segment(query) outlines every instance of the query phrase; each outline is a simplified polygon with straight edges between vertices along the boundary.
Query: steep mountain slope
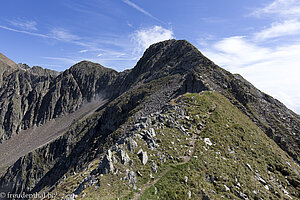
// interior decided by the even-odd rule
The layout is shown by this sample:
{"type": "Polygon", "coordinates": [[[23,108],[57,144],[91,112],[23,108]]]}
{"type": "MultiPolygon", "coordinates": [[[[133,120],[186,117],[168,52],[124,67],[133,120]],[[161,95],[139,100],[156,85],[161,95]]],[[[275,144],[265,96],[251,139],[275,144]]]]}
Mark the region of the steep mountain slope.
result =
{"type": "Polygon", "coordinates": [[[8,58],[4,55],[0,53],[0,66],[1,72],[3,72],[11,68],[15,69],[16,67],[17,69],[17,64],[8,58]]]}
{"type": "MultiPolygon", "coordinates": [[[[207,90],[215,91],[223,95],[244,114],[236,114],[245,117],[248,125],[249,118],[257,125],[250,124],[253,129],[257,129],[256,125],[299,163],[299,142],[300,118],[278,101],[256,89],[239,75],[233,75],[219,67],[205,57],[194,47],[186,41],[170,40],[152,45],[145,53],[133,69],[119,73],[96,64],[86,61],[79,63],[55,77],[50,76],[42,90],[37,91],[36,86],[31,86],[31,79],[29,91],[34,91],[35,96],[29,105],[33,108],[19,111],[19,107],[6,109],[6,113],[10,110],[7,116],[20,116],[11,120],[7,124],[17,125],[26,129],[35,125],[41,125],[52,119],[74,111],[80,108],[86,102],[100,95],[107,103],[99,108],[95,113],[78,120],[51,142],[28,153],[26,152],[7,170],[0,180],[0,185],[5,191],[20,192],[39,192],[55,190],[60,190],[58,184],[75,172],[79,172],[100,157],[122,139],[134,132],[131,127],[146,119],[137,129],[143,129],[148,117],[164,110],[166,106],[173,99],[188,92],[197,93],[207,90]]],[[[276,154],[281,166],[274,173],[280,172],[288,167],[290,177],[288,181],[293,183],[288,192],[294,196],[298,195],[295,188],[299,186],[299,180],[294,178],[296,172],[292,169],[300,170],[286,154],[282,159],[276,154]]],[[[268,149],[270,141],[264,137],[265,143],[260,143],[259,148],[268,149]]],[[[277,151],[282,151],[275,147],[265,154],[260,151],[262,155],[273,154],[277,151]]],[[[24,103],[29,98],[29,94],[21,92],[24,103]]],[[[16,95],[15,88],[19,87],[14,85],[11,88],[12,95],[16,95]]],[[[240,127],[246,129],[244,122],[237,121],[240,127]]],[[[9,131],[4,131],[5,139],[10,137],[9,131]]],[[[273,193],[264,192],[262,194],[272,197],[273,193]]],[[[253,163],[259,171],[258,160],[253,163]]],[[[10,98],[6,97],[0,98],[5,102],[10,98]]],[[[282,195],[282,190],[278,189],[277,194],[282,195]]],[[[74,192],[70,188],[64,192],[74,192]]],[[[252,197],[251,193],[241,192],[252,197]]],[[[217,136],[223,133],[216,131],[217,136]]],[[[246,134],[244,130],[238,134],[246,134]]],[[[202,113],[201,118],[208,114],[202,113]]],[[[243,170],[241,176],[246,176],[243,170]]],[[[271,180],[270,176],[264,179],[271,180]]],[[[14,98],[9,102],[15,102],[14,98]]],[[[127,177],[135,175],[131,173],[127,177]]],[[[219,118],[213,119],[218,122],[219,118]]],[[[195,137],[192,141],[197,142],[195,137]]],[[[186,156],[183,160],[188,161],[186,156]]],[[[176,122],[165,122],[171,124],[176,122]]],[[[248,148],[245,155],[249,153],[248,148]]],[[[278,178],[283,179],[280,174],[278,178]]],[[[209,187],[203,185],[204,189],[209,187]]],[[[237,196],[235,192],[231,194],[237,196]]],[[[43,83],[42,81],[34,83],[43,83]]],[[[224,105],[228,108],[232,107],[224,105]]],[[[244,154],[241,155],[245,159],[244,154]]]]}
{"type": "MultiPolygon", "coordinates": [[[[13,72],[2,78],[0,90],[0,122],[2,126],[0,128],[0,141],[7,140],[22,129],[25,130],[34,126],[38,126],[45,123],[50,120],[75,111],[81,107],[84,103],[100,96],[103,98],[108,98],[113,95],[111,85],[114,81],[118,81],[116,76],[117,72],[89,62],[81,62],[71,68],[60,74],[57,72],[49,70],[45,70],[39,67],[30,68],[25,65],[19,65],[13,72]]],[[[10,67],[6,65],[7,69],[10,67]]]]}
{"type": "MultiPolygon", "coordinates": [[[[61,178],[57,187],[51,193],[58,194],[57,198],[65,199],[77,197],[81,199],[187,199],[220,199],[224,198],[229,199],[290,199],[299,197],[300,182],[299,173],[300,167],[252,122],[236,108],[223,96],[215,92],[205,92],[201,94],[186,94],[173,100],[159,112],[152,113],[145,118],[140,118],[138,123],[131,125],[131,132],[121,138],[105,153],[100,158],[90,163],[88,168],[72,174],[68,179],[61,178]]],[[[122,130],[116,130],[115,135],[121,134],[122,130]]]]}

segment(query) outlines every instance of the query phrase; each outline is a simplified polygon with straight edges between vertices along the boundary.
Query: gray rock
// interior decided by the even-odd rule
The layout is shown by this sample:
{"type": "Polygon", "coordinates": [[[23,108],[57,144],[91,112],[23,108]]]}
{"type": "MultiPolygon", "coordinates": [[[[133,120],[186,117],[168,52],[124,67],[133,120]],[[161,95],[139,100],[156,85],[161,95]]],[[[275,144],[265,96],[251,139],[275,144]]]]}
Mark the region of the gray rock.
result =
{"type": "Polygon", "coordinates": [[[240,191],[238,194],[240,198],[245,200],[249,200],[248,196],[240,191]]]}
{"type": "Polygon", "coordinates": [[[104,157],[99,164],[98,171],[99,169],[99,173],[103,174],[112,173],[114,170],[113,159],[113,155],[111,151],[109,150],[108,150],[106,155],[104,157]]]}
{"type": "Polygon", "coordinates": [[[155,138],[156,134],[153,128],[150,128],[148,132],[149,136],[153,138],[154,136],[155,138]]]}
{"type": "Polygon", "coordinates": [[[225,191],[227,191],[225,192],[230,191],[230,188],[226,185],[224,185],[225,191]]]}
{"type": "Polygon", "coordinates": [[[141,124],[142,123],[150,124],[151,122],[151,120],[149,118],[145,117],[141,117],[140,120],[141,124]]]}
{"type": "Polygon", "coordinates": [[[133,189],[136,189],[136,181],[137,183],[136,174],[134,172],[127,169],[126,172],[126,177],[123,178],[126,180],[127,180],[129,185],[132,185],[133,189]]]}
{"type": "Polygon", "coordinates": [[[131,138],[130,137],[127,141],[128,149],[131,153],[133,153],[137,147],[138,146],[136,142],[137,141],[135,141],[131,138]]]}
{"type": "Polygon", "coordinates": [[[157,173],[158,167],[154,162],[155,161],[150,161],[150,165],[151,165],[152,172],[157,173]]]}
{"type": "Polygon", "coordinates": [[[148,156],[146,151],[144,151],[141,149],[140,149],[137,154],[138,154],[139,157],[143,165],[145,165],[146,164],[148,160],[148,156]]]}
{"type": "Polygon", "coordinates": [[[210,138],[204,138],[205,145],[206,144],[210,146],[212,145],[212,141],[211,143],[210,138]]]}
{"type": "Polygon", "coordinates": [[[189,182],[188,181],[188,177],[187,176],[183,177],[185,178],[185,183],[189,182]]]}
{"type": "Polygon", "coordinates": [[[259,173],[256,173],[255,177],[258,181],[264,185],[267,185],[267,182],[261,177],[259,173]]]}
{"type": "Polygon", "coordinates": [[[137,171],[136,174],[141,177],[144,176],[140,173],[142,172],[137,171]]]}
{"type": "Polygon", "coordinates": [[[145,129],[149,126],[145,123],[140,123],[140,127],[141,129],[145,129]]]}
{"type": "Polygon", "coordinates": [[[127,165],[129,163],[130,159],[130,158],[126,152],[127,151],[122,150],[124,149],[119,149],[117,153],[117,155],[118,155],[120,159],[122,164],[127,165]]]}
{"type": "Polygon", "coordinates": [[[250,165],[249,163],[245,163],[245,164],[253,173],[253,170],[250,165]]]}
{"type": "Polygon", "coordinates": [[[209,196],[205,193],[206,192],[202,190],[202,200],[210,200],[209,196]]]}
{"type": "Polygon", "coordinates": [[[213,175],[207,174],[204,175],[206,181],[212,183],[214,183],[215,179],[213,175]]]}
{"type": "Polygon", "coordinates": [[[191,199],[192,197],[192,193],[189,189],[188,194],[188,198],[191,199]]]}

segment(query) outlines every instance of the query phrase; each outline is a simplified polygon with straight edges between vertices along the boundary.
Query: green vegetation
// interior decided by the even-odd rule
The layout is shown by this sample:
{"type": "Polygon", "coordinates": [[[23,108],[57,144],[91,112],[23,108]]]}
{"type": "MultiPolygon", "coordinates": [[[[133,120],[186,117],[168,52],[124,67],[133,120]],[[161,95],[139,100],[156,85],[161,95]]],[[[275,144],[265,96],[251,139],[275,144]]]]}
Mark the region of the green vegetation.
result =
{"type": "MultiPolygon", "coordinates": [[[[114,146],[118,149],[124,149],[131,159],[131,163],[125,165],[121,164],[120,159],[117,154],[113,151],[115,169],[113,173],[102,175],[97,175],[99,185],[86,186],[79,197],[85,199],[188,199],[205,199],[205,197],[213,199],[284,199],[299,198],[299,166],[255,125],[250,119],[243,114],[223,96],[215,92],[204,92],[200,94],[186,94],[171,101],[166,111],[159,115],[163,120],[158,121],[154,114],[149,118],[152,122],[150,126],[135,132],[131,137],[136,141],[137,145],[133,152],[128,151],[126,143],[114,146]],[[157,146],[152,149],[141,136],[151,128],[155,129],[157,146]],[[148,152],[148,164],[143,165],[137,153],[141,149],[148,152]],[[135,189],[126,178],[128,171],[132,171],[137,174],[135,189]],[[150,163],[155,163],[158,167],[155,173],[150,163]],[[172,123],[167,123],[173,119],[177,119],[172,123]]],[[[100,160],[95,160],[90,168],[72,176],[61,182],[53,192],[64,194],[61,199],[67,194],[71,194],[85,177],[98,167],[100,160]]]]}
{"type": "MultiPolygon", "coordinates": [[[[290,199],[283,191],[289,192],[290,196],[299,197],[299,176],[287,164],[287,162],[294,163],[289,157],[253,123],[227,100],[222,96],[216,93],[206,93],[203,95],[189,94],[185,95],[188,110],[190,115],[195,116],[195,114],[201,115],[201,107],[209,102],[213,102],[216,106],[215,110],[209,119],[205,130],[200,133],[200,139],[196,143],[196,150],[192,159],[186,164],[177,166],[172,169],[153,186],[146,190],[141,199],[157,199],[157,195],[162,199],[188,199],[188,192],[191,191],[192,198],[196,199],[203,198],[204,193],[214,199],[228,198],[235,199],[246,195],[251,199],[258,199],[261,197],[268,199],[290,199]],[[210,138],[213,144],[212,146],[205,145],[202,138],[210,138]],[[265,187],[257,178],[254,178],[259,175],[267,183],[265,187]],[[188,176],[188,182],[184,181],[184,176],[188,176]],[[294,185],[286,180],[293,179],[294,185]],[[289,174],[289,179],[284,177],[289,174]],[[195,109],[198,105],[200,109],[195,109]]],[[[295,169],[299,170],[299,166],[293,165],[295,169]]]]}

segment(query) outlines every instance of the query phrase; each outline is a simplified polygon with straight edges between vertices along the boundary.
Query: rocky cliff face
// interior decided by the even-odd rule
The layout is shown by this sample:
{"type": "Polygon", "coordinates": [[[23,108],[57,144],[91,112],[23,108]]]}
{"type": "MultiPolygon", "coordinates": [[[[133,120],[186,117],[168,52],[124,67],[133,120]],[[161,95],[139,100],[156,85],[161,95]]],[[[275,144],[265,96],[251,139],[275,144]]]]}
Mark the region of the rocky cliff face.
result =
{"type": "MultiPolygon", "coordinates": [[[[16,70],[3,79],[0,100],[2,107],[0,114],[2,121],[2,138],[7,139],[19,130],[42,124],[61,115],[77,110],[84,102],[100,96],[108,100],[107,104],[101,107],[92,115],[71,126],[62,136],[42,147],[22,157],[2,176],[0,183],[6,190],[17,192],[37,192],[53,190],[67,177],[74,172],[82,170],[91,162],[96,159],[116,144],[119,140],[132,132],[132,125],[139,123],[140,119],[144,117],[162,111],[171,100],[186,93],[199,93],[203,91],[214,91],[223,95],[236,107],[295,160],[299,163],[299,141],[300,117],[288,109],[278,101],[258,90],[240,76],[232,74],[219,67],[200,53],[195,47],[185,41],[170,40],[152,45],[145,53],[133,69],[120,73],[97,64],[85,61],[79,63],[59,75],[44,70],[24,67],[16,70]]],[[[108,155],[102,164],[106,172],[111,171],[112,156],[108,155]]],[[[127,177],[134,186],[134,174],[129,171],[127,177]]],[[[126,163],[127,157],[123,152],[115,153],[121,155],[122,163],[126,163]]],[[[141,122],[137,129],[142,129],[146,122],[141,122]]],[[[140,152],[139,156],[146,162],[144,153],[140,152]]],[[[167,120],[160,123],[175,124],[167,120]]],[[[151,145],[156,145],[149,139],[151,145]]]]}
{"type": "Polygon", "coordinates": [[[11,137],[22,129],[25,130],[34,126],[39,126],[52,119],[57,118],[62,115],[73,112],[86,102],[90,101],[94,98],[101,96],[103,98],[110,98],[117,91],[111,89],[117,82],[119,73],[113,70],[105,68],[103,66],[89,62],[81,62],[62,73],[36,67],[31,68],[26,65],[17,65],[13,68],[7,65],[3,64],[6,70],[4,70],[5,76],[1,79],[0,98],[0,122],[2,126],[0,128],[0,142],[11,137]]]}

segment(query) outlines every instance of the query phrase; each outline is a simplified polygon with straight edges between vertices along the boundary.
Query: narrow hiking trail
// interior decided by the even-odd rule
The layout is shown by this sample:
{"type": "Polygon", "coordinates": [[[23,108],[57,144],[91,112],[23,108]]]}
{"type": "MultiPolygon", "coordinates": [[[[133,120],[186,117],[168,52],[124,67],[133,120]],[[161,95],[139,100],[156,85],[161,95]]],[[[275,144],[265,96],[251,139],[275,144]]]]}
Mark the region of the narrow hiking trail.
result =
{"type": "MultiPolygon", "coordinates": [[[[196,142],[197,138],[200,134],[206,127],[206,123],[208,122],[205,122],[205,123],[201,130],[197,130],[196,133],[192,133],[192,136],[189,142],[189,145],[190,147],[188,151],[190,153],[186,156],[181,156],[180,158],[184,160],[174,165],[175,167],[178,166],[185,164],[190,161],[194,154],[196,146],[196,142]]],[[[147,189],[154,185],[167,173],[171,170],[171,166],[168,166],[160,175],[159,177],[148,183],[144,185],[138,193],[135,193],[135,194],[132,200],[138,200],[142,195],[145,191],[147,189]]],[[[216,106],[214,103],[212,110],[208,112],[208,118],[206,119],[209,119],[211,115],[214,111],[216,107],[216,106]]]]}

